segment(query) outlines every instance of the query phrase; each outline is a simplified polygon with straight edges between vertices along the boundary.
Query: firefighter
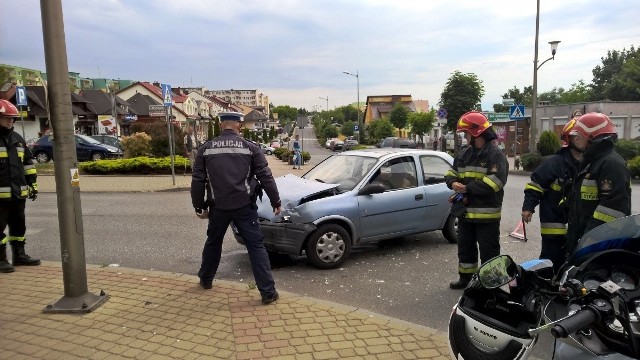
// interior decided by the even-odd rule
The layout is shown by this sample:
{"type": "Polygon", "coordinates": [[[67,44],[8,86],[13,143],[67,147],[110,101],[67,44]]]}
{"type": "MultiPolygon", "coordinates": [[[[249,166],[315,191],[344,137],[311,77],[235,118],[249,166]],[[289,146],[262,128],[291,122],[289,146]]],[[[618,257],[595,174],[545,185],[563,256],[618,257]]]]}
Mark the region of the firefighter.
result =
{"type": "Polygon", "coordinates": [[[480,254],[480,259],[482,263],[500,254],[500,246],[499,242],[500,230],[501,209],[504,193],[503,188],[507,181],[508,163],[504,153],[492,142],[498,137],[487,118],[481,113],[473,111],[464,114],[459,120],[457,126],[457,132],[464,132],[469,146],[461,152],[454,161],[453,168],[445,174],[447,186],[456,193],[454,198],[461,199],[452,205],[452,212],[459,216],[458,239],[458,266],[459,280],[450,283],[450,288],[455,289],[465,288],[478,268],[478,249],[480,254]]]}
{"type": "Polygon", "coordinates": [[[625,161],[614,149],[614,145],[617,140],[617,135],[613,123],[606,115],[599,113],[588,113],[579,117],[570,134],[575,137],[577,147],[584,151],[575,185],[570,192],[570,208],[568,221],[567,242],[567,255],[571,254],[575,248],[579,239],[588,231],[600,225],[631,214],[631,199],[630,172],[625,161]]]}
{"type": "Polygon", "coordinates": [[[40,265],[40,260],[32,258],[25,253],[25,207],[27,198],[35,200],[37,196],[36,169],[32,159],[32,155],[23,138],[13,130],[14,120],[19,116],[17,108],[7,100],[0,99],[0,272],[7,273],[15,271],[14,266],[20,266],[25,265],[29,266],[40,265]],[[12,250],[12,265],[8,263],[6,251],[7,241],[10,245],[12,250]],[[8,225],[9,235],[4,234],[8,225]]]}
{"type": "Polygon", "coordinates": [[[539,212],[541,232],[541,248],[540,259],[548,259],[552,261],[555,272],[557,272],[566,259],[566,244],[568,205],[567,195],[576,178],[583,150],[578,149],[575,144],[575,136],[570,134],[578,118],[573,118],[564,126],[561,136],[562,148],[537,168],[531,175],[531,181],[525,186],[521,217],[526,224],[531,221],[536,206],[540,206],[539,212]]]}

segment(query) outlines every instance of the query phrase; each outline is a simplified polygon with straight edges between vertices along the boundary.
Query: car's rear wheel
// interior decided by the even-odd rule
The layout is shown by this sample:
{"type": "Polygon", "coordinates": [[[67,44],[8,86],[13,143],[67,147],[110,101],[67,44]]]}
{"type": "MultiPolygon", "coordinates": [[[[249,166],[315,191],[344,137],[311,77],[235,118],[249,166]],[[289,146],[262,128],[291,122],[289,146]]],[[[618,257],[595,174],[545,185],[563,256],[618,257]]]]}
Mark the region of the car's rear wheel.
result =
{"type": "Polygon", "coordinates": [[[351,250],[351,240],[349,235],[344,228],[336,224],[326,224],[319,227],[310,237],[306,245],[306,254],[309,261],[314,267],[322,269],[331,269],[339,267],[345,262],[349,255],[351,250]]]}
{"type": "Polygon", "coordinates": [[[272,155],[272,151],[271,150],[267,150],[266,153],[268,155],[272,155]]]}
{"type": "Polygon", "coordinates": [[[442,231],[445,238],[450,243],[457,243],[458,239],[458,218],[450,214],[442,231]]]}
{"type": "Polygon", "coordinates": [[[91,160],[96,161],[104,159],[105,155],[99,152],[95,152],[91,154],[91,160]]]}
{"type": "Polygon", "coordinates": [[[34,155],[35,158],[38,163],[45,163],[51,160],[49,154],[43,151],[38,151],[40,152],[36,152],[34,155]]]}

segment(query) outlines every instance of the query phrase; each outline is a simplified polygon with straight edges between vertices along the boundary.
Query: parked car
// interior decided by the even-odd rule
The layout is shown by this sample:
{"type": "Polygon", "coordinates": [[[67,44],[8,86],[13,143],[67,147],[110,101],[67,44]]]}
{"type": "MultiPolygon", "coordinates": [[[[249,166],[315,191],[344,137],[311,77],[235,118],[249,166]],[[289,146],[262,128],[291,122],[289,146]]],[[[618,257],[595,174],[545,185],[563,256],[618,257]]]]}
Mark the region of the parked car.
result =
{"type": "Polygon", "coordinates": [[[273,154],[275,149],[272,147],[265,144],[259,144],[262,149],[264,154],[268,155],[272,155],[273,154]]]}
{"type": "Polygon", "coordinates": [[[331,142],[331,141],[338,140],[335,138],[328,138],[325,143],[325,148],[328,149],[330,148],[331,142]]]}
{"type": "Polygon", "coordinates": [[[329,149],[333,151],[342,150],[344,145],[344,143],[342,140],[338,139],[333,139],[330,144],[329,149]]]}
{"type": "Polygon", "coordinates": [[[276,148],[280,148],[282,145],[279,140],[278,142],[276,139],[276,141],[272,141],[270,144],[270,148],[271,147],[275,149],[276,148]]]}
{"type": "MultiPolygon", "coordinates": [[[[261,229],[267,251],[272,254],[300,255],[304,251],[309,262],[317,268],[327,269],[341,266],[349,256],[353,246],[369,241],[376,241],[436,230],[441,230],[445,238],[451,243],[457,242],[457,218],[451,215],[448,199],[452,192],[446,185],[443,174],[452,168],[453,159],[448,153],[426,150],[398,149],[385,148],[357,150],[335,154],[317,165],[301,177],[289,174],[275,179],[283,206],[281,214],[275,217],[267,195],[257,202],[261,229]]],[[[235,239],[243,245],[244,240],[233,226],[235,239]]]]}
{"type": "Polygon", "coordinates": [[[414,140],[406,138],[392,137],[387,137],[381,141],[378,145],[378,147],[383,148],[389,147],[396,148],[407,148],[414,149],[416,148],[416,144],[414,140]]]}
{"type": "MultiPolygon", "coordinates": [[[[446,150],[450,150],[453,151],[454,149],[454,136],[452,132],[445,134],[446,144],[446,150]]],[[[465,137],[462,133],[459,133],[460,145],[461,147],[465,147],[467,145],[467,141],[465,137]]]]}
{"type": "MultiPolygon", "coordinates": [[[[89,136],[75,134],[75,139],[77,158],[80,161],[87,160],[91,160],[95,161],[110,158],[117,158],[122,156],[122,151],[119,149],[109,145],[102,144],[89,136]]],[[[37,162],[41,163],[45,163],[53,159],[53,148],[54,144],[51,139],[51,135],[44,135],[34,143],[28,146],[37,162]]]]}
{"type": "Polygon", "coordinates": [[[344,150],[347,150],[354,149],[352,148],[359,144],[357,140],[351,139],[347,139],[344,145],[344,150]]]}
{"type": "Polygon", "coordinates": [[[107,135],[104,134],[100,135],[91,135],[90,137],[98,141],[103,144],[109,145],[115,147],[119,149],[122,149],[119,137],[112,135],[107,135]]]}

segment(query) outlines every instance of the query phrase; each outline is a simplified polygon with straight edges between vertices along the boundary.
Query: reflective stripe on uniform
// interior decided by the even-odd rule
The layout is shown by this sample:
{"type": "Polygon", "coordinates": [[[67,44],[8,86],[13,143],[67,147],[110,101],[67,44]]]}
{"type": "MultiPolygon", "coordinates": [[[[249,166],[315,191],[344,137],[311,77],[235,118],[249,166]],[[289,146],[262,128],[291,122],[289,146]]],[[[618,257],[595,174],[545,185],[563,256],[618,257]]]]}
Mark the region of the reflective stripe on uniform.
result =
{"type": "Polygon", "coordinates": [[[0,198],[11,198],[11,188],[9,187],[0,187],[0,198]]]}
{"type": "Polygon", "coordinates": [[[501,208],[467,208],[467,211],[465,215],[467,219],[496,219],[501,217],[501,208]]]}
{"type": "Polygon", "coordinates": [[[23,159],[24,155],[24,148],[22,147],[16,147],[18,156],[21,159],[23,159]]]}
{"type": "Polygon", "coordinates": [[[473,274],[477,272],[478,270],[478,263],[459,263],[459,268],[458,270],[460,274],[473,274]]]}
{"type": "Polygon", "coordinates": [[[445,177],[448,176],[454,177],[458,178],[459,176],[459,174],[455,171],[453,169],[449,169],[444,175],[445,177]]]}
{"type": "Polygon", "coordinates": [[[23,236],[8,236],[6,237],[7,241],[25,241],[25,237],[23,236]]]}
{"type": "Polygon", "coordinates": [[[567,231],[565,224],[561,223],[541,223],[541,235],[566,235],[567,231]]]}
{"type": "Polygon", "coordinates": [[[488,185],[492,187],[492,188],[495,192],[499,192],[503,187],[504,186],[501,180],[495,175],[490,175],[482,178],[482,181],[488,185]]]}
{"type": "Polygon", "coordinates": [[[20,187],[20,192],[21,190],[20,196],[25,197],[27,197],[29,193],[28,186],[26,185],[20,187]]]}
{"type": "Polygon", "coordinates": [[[529,182],[525,187],[525,191],[528,190],[533,190],[542,193],[544,193],[544,191],[542,187],[538,184],[533,182],[529,182]]]}
{"type": "Polygon", "coordinates": [[[550,185],[550,186],[552,190],[560,192],[562,188],[561,187],[559,183],[558,185],[558,181],[556,178],[556,181],[550,185]]]}
{"type": "Polygon", "coordinates": [[[35,166],[35,165],[31,164],[33,165],[24,165],[24,175],[33,175],[37,174],[37,170],[35,166]]]}
{"type": "Polygon", "coordinates": [[[37,191],[38,190],[38,186],[37,183],[32,183],[31,186],[33,189],[37,191]]]}
{"type": "Polygon", "coordinates": [[[583,180],[582,185],[581,183],[580,191],[581,199],[584,200],[597,200],[599,199],[598,194],[598,189],[596,180],[583,180]]]}
{"type": "Polygon", "coordinates": [[[250,149],[248,148],[209,148],[204,151],[204,156],[210,155],[227,154],[237,154],[250,155],[251,153],[250,149]]]}
{"type": "Polygon", "coordinates": [[[598,205],[595,210],[593,216],[596,219],[600,220],[604,222],[610,222],[626,215],[622,212],[606,207],[602,205],[598,205]]]}
{"type": "Polygon", "coordinates": [[[0,158],[8,158],[8,154],[7,149],[6,147],[0,147],[0,158]]]}

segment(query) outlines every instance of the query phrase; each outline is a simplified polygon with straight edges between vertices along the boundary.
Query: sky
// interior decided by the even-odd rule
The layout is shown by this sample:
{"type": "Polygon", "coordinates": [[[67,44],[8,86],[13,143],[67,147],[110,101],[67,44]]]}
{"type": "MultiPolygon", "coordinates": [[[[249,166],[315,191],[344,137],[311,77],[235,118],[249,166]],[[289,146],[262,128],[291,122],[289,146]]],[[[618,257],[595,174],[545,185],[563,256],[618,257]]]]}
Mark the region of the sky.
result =
{"type": "MultiPolygon", "coordinates": [[[[485,87],[482,109],[492,111],[492,104],[501,102],[502,95],[515,86],[520,89],[532,85],[536,26],[536,0],[526,0],[250,0],[62,0],[66,45],[69,70],[88,78],[108,78],[167,83],[175,88],[203,86],[211,90],[238,89],[256,89],[269,97],[272,104],[322,110],[329,109],[354,103],[375,95],[411,95],[414,100],[426,100],[436,108],[447,81],[455,71],[475,74],[485,87]],[[345,75],[345,71],[359,76],[345,75]]],[[[580,80],[591,83],[593,67],[601,64],[608,51],[640,47],[640,3],[636,0],[540,0],[539,43],[539,64],[551,56],[549,41],[561,40],[555,59],[544,64],[538,71],[538,93],[561,87],[567,89],[580,80]]],[[[46,71],[40,5],[38,0],[0,0],[0,63],[46,71]]]]}

